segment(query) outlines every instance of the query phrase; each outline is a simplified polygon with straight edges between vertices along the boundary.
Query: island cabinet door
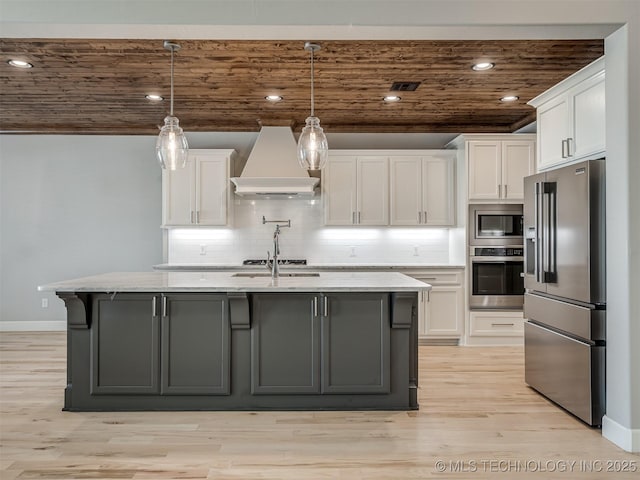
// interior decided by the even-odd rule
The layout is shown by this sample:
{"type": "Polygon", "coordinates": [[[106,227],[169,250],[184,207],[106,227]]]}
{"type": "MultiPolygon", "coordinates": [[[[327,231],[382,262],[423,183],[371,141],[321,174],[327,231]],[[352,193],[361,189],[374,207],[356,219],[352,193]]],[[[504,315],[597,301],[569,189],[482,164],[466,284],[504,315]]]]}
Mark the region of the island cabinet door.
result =
{"type": "Polygon", "coordinates": [[[311,294],[282,293],[274,294],[252,294],[251,347],[251,388],[253,394],[312,394],[320,392],[320,374],[319,347],[320,329],[318,296],[311,294]]]}
{"type": "Polygon", "coordinates": [[[230,391],[230,330],[227,299],[226,295],[199,293],[177,293],[162,295],[160,308],[161,322],[161,394],[166,395],[228,395],[230,391]]]}
{"type": "Polygon", "coordinates": [[[347,294],[327,294],[322,297],[322,392],[330,394],[390,393],[390,332],[389,295],[385,293],[349,293],[347,294]]]}
{"type": "Polygon", "coordinates": [[[135,294],[119,293],[113,296],[108,294],[98,294],[93,296],[92,305],[91,346],[91,394],[157,394],[159,390],[159,347],[159,328],[158,303],[159,297],[152,294],[135,294]]]}

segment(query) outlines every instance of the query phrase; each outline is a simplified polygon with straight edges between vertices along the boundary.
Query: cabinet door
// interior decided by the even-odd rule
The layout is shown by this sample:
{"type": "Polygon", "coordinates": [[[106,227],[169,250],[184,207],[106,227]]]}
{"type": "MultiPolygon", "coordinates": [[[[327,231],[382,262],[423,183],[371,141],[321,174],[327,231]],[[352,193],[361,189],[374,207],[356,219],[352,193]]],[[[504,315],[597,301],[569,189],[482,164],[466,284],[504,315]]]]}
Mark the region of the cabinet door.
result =
{"type": "Polygon", "coordinates": [[[502,198],[506,200],[523,201],[524,197],[524,177],[534,173],[535,152],[533,141],[502,141],[502,198]]]}
{"type": "Polygon", "coordinates": [[[357,206],[356,187],[356,178],[357,174],[356,161],[356,157],[336,157],[330,158],[322,173],[324,210],[325,225],[351,225],[355,224],[357,206]]]}
{"type": "Polygon", "coordinates": [[[584,82],[571,91],[573,127],[573,139],[576,145],[570,145],[572,160],[585,157],[605,151],[605,81],[604,72],[584,82]]]}
{"type": "Polygon", "coordinates": [[[542,169],[547,168],[555,164],[565,162],[569,160],[565,148],[563,152],[563,141],[569,137],[569,110],[567,96],[563,95],[546,103],[537,109],[538,169],[542,169]]]}
{"type": "Polygon", "coordinates": [[[390,333],[389,294],[384,294],[354,293],[345,294],[332,294],[322,297],[322,392],[334,394],[367,393],[390,393],[390,333]]]}
{"type": "Polygon", "coordinates": [[[159,390],[158,374],[159,354],[159,328],[158,305],[159,297],[149,294],[119,294],[114,297],[106,294],[95,295],[92,304],[93,315],[91,329],[91,394],[157,394],[159,390]]]}
{"type": "Polygon", "coordinates": [[[468,196],[469,200],[496,200],[500,199],[499,185],[501,184],[501,141],[469,141],[467,150],[469,170],[468,187],[468,196]]]}
{"type": "Polygon", "coordinates": [[[251,357],[251,385],[253,394],[311,394],[320,392],[320,324],[317,305],[317,296],[310,294],[265,294],[252,294],[251,357]]]}
{"type": "Polygon", "coordinates": [[[388,157],[359,157],[357,161],[357,203],[358,207],[357,216],[357,223],[360,225],[389,225],[389,190],[388,157]]]}
{"type": "Polygon", "coordinates": [[[227,295],[201,294],[168,294],[161,298],[161,316],[162,339],[161,354],[161,382],[162,394],[199,395],[227,395],[230,390],[230,340],[227,295]]]}
{"type": "Polygon", "coordinates": [[[192,158],[189,158],[186,166],[173,171],[167,170],[163,170],[162,174],[163,182],[163,224],[169,226],[181,226],[192,225],[195,210],[193,184],[195,176],[195,164],[192,158]]]}
{"type": "Polygon", "coordinates": [[[216,155],[200,155],[195,157],[196,180],[195,191],[195,207],[196,223],[200,225],[227,225],[227,203],[229,183],[229,162],[227,158],[216,155]]]}
{"type": "Polygon", "coordinates": [[[427,293],[427,309],[425,325],[425,336],[436,336],[457,337],[461,335],[464,316],[463,295],[462,287],[458,286],[433,286],[431,291],[427,293]]]}
{"type": "Polygon", "coordinates": [[[453,225],[454,221],[454,164],[453,159],[433,157],[425,157],[422,161],[422,190],[423,206],[422,221],[424,225],[439,226],[446,226],[453,225]]]}
{"type": "Polygon", "coordinates": [[[422,220],[422,166],[420,157],[410,156],[412,157],[390,157],[390,225],[418,225],[422,220]]]}

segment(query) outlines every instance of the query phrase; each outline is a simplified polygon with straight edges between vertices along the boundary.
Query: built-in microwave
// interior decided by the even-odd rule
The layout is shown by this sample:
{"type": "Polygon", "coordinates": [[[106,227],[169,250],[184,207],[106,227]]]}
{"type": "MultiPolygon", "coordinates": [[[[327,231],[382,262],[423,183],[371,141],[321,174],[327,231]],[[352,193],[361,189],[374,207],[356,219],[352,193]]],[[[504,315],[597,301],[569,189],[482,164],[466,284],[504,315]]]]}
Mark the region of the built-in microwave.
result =
{"type": "Polygon", "coordinates": [[[469,206],[469,246],[500,246],[523,245],[523,208],[521,204],[505,205],[489,205],[473,204],[469,206]]]}

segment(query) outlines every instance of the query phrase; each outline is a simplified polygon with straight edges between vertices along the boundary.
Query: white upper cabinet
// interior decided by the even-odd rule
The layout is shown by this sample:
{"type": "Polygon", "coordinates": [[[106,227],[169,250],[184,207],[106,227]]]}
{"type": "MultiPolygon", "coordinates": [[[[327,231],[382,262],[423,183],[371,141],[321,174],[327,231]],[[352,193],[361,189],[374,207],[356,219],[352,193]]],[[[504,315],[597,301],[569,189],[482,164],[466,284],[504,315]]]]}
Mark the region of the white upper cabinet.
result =
{"type": "Polygon", "coordinates": [[[502,141],[501,150],[501,170],[502,186],[499,192],[503,200],[523,201],[524,197],[524,177],[534,173],[535,157],[535,145],[533,141],[506,140],[508,141],[502,141]]]}
{"type": "Polygon", "coordinates": [[[438,155],[414,156],[390,156],[390,224],[396,226],[409,225],[448,226],[454,224],[454,155],[446,151],[438,155]]]}
{"type": "Polygon", "coordinates": [[[529,102],[529,104],[537,108],[538,151],[537,164],[538,170],[549,169],[559,165],[602,156],[606,150],[605,137],[605,83],[604,58],[603,56],[529,102]]]}
{"type": "Polygon", "coordinates": [[[497,200],[501,198],[500,190],[502,181],[501,166],[501,141],[470,141],[468,145],[467,156],[468,154],[468,198],[471,200],[497,200]]]}
{"type": "Polygon", "coordinates": [[[511,134],[499,136],[495,135],[488,139],[479,135],[462,136],[464,141],[453,140],[458,146],[466,149],[466,159],[468,167],[468,200],[476,202],[484,202],[488,201],[501,203],[516,202],[522,202],[524,197],[523,186],[524,177],[534,173],[535,155],[535,135],[527,135],[511,134]]]}
{"type": "Polygon", "coordinates": [[[322,173],[322,185],[324,204],[325,225],[387,225],[389,221],[388,198],[388,157],[371,155],[364,156],[352,155],[335,155],[330,153],[330,157],[322,173]]]}
{"type": "Polygon", "coordinates": [[[389,222],[389,191],[388,160],[386,157],[358,157],[357,162],[357,207],[356,220],[358,225],[387,225],[389,222]]]}
{"type": "Polygon", "coordinates": [[[228,210],[230,191],[229,179],[233,150],[190,150],[186,167],[175,171],[163,170],[163,226],[205,226],[226,225],[228,221],[228,210]]]}

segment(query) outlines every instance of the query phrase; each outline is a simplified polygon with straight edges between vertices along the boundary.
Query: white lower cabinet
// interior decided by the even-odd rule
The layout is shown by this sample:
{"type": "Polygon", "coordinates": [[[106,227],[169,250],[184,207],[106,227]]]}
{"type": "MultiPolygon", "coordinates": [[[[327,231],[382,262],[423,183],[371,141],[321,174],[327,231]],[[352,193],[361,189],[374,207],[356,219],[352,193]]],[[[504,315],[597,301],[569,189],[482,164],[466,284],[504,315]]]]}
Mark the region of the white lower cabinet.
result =
{"type": "Polygon", "coordinates": [[[469,337],[522,337],[524,329],[524,320],[522,311],[471,311],[469,320],[469,337]]]}
{"type": "Polygon", "coordinates": [[[432,290],[421,294],[419,298],[418,333],[419,339],[427,344],[430,340],[443,341],[451,340],[447,343],[458,343],[459,338],[463,335],[465,313],[464,306],[463,269],[439,270],[431,270],[423,269],[419,271],[402,271],[402,272],[426,283],[432,285],[432,290]]]}

